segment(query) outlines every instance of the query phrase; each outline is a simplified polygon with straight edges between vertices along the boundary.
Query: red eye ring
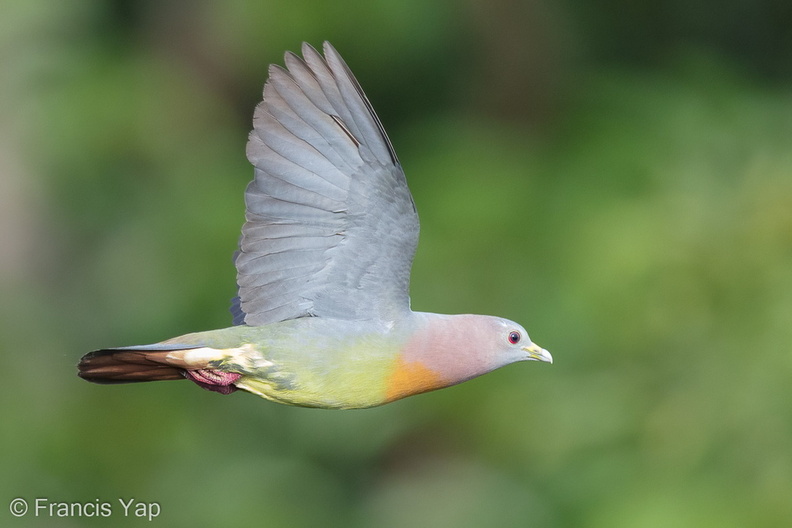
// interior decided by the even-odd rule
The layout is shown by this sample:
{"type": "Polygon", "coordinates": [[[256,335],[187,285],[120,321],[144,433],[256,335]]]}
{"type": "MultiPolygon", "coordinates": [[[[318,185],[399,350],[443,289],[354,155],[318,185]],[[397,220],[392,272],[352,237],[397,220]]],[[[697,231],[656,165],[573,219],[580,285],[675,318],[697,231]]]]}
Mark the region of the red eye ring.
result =
{"type": "Polygon", "coordinates": [[[508,341],[512,344],[516,344],[520,342],[521,336],[519,332],[517,331],[511,331],[508,336],[508,341]]]}

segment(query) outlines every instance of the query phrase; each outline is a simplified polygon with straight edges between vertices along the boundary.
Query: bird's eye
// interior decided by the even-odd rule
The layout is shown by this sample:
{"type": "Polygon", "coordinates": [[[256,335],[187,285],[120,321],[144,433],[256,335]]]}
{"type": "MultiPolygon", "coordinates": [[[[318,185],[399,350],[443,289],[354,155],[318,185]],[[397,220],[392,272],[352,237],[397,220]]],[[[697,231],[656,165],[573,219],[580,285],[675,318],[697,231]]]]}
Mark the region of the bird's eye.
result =
{"type": "Polygon", "coordinates": [[[516,331],[509,332],[508,339],[511,344],[516,344],[520,342],[521,337],[520,333],[516,331]]]}

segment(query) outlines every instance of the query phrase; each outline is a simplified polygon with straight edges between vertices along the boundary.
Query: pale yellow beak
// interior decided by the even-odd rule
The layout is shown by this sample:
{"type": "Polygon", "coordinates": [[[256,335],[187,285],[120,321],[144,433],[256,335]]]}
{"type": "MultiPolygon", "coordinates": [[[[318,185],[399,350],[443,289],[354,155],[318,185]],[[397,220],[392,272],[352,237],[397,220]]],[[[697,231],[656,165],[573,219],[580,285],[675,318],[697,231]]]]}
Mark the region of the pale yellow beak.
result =
{"type": "Polygon", "coordinates": [[[528,353],[528,360],[536,360],[550,363],[553,364],[553,358],[550,352],[533,343],[529,345],[521,348],[528,353]]]}

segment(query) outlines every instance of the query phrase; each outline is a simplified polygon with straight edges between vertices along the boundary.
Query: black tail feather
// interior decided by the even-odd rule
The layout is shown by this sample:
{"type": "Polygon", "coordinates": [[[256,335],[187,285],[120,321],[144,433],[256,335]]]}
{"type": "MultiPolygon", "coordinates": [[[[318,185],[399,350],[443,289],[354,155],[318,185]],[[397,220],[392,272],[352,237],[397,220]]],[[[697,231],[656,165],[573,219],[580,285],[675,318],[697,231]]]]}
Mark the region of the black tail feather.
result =
{"type": "Polygon", "coordinates": [[[173,361],[166,358],[181,350],[187,350],[195,347],[175,347],[171,345],[147,345],[147,346],[97,350],[83,356],[78,365],[78,375],[85,380],[97,383],[107,384],[184,379],[184,369],[173,365],[173,361]]]}

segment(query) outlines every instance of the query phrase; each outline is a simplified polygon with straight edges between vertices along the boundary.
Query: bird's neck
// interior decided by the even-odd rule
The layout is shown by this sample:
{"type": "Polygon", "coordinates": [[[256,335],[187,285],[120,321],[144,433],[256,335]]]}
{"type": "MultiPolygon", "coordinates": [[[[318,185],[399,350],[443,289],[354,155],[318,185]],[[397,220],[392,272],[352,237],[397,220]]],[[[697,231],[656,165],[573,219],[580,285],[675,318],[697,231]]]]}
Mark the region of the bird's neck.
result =
{"type": "Polygon", "coordinates": [[[490,363],[489,357],[479,345],[475,329],[476,315],[446,315],[426,313],[415,313],[418,321],[417,328],[403,347],[388,378],[386,394],[388,401],[457,384],[490,371],[494,368],[490,363]]]}

